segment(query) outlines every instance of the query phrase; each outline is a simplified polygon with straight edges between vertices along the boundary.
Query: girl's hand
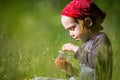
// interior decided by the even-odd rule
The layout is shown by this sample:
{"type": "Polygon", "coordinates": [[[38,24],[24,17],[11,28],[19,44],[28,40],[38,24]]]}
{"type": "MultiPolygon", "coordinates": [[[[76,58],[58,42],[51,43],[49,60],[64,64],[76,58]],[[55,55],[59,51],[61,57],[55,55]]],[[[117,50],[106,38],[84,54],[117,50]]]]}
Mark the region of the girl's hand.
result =
{"type": "Polygon", "coordinates": [[[59,59],[58,57],[55,61],[55,64],[58,68],[63,69],[61,70],[68,74],[71,75],[72,75],[73,71],[73,67],[72,66],[68,61],[61,57],[59,59]]]}
{"type": "Polygon", "coordinates": [[[55,65],[59,68],[64,70],[66,66],[65,64],[67,64],[69,62],[64,59],[65,58],[60,57],[55,60],[55,65]]]}
{"type": "Polygon", "coordinates": [[[74,52],[75,53],[79,47],[71,43],[66,43],[68,44],[64,44],[62,47],[62,50],[65,51],[74,52]]]}

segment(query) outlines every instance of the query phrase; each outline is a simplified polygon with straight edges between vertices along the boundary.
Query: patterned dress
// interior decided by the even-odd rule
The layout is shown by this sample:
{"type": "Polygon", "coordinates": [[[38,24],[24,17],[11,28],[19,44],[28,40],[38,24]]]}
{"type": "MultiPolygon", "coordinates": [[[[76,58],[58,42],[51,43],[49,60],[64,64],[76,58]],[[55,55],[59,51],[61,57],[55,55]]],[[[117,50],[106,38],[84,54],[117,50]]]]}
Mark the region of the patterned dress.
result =
{"type": "Polygon", "coordinates": [[[112,78],[112,73],[113,57],[112,59],[113,54],[112,53],[112,49],[110,41],[106,35],[105,33],[101,32],[99,33],[94,36],[88,41],[85,42],[77,51],[74,56],[75,58],[79,60],[80,74],[81,80],[111,80],[112,78]]]}

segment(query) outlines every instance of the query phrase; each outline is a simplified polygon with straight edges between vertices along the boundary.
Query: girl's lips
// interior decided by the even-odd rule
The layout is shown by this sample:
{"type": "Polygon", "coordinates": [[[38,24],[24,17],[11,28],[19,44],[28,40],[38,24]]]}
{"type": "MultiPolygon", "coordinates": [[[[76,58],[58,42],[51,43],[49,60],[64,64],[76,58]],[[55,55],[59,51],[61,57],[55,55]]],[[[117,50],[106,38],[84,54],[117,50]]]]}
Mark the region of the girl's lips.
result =
{"type": "Polygon", "coordinates": [[[78,39],[78,37],[74,37],[74,39],[78,39]]]}

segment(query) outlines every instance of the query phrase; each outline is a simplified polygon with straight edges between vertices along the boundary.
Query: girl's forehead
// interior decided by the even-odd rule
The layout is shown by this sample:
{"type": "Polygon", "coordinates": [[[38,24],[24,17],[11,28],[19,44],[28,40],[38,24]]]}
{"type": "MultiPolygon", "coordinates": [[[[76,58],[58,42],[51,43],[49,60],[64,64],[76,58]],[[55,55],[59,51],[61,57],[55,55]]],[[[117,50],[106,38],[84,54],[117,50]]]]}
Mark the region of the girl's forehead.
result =
{"type": "Polygon", "coordinates": [[[62,15],[61,17],[61,21],[63,21],[66,22],[64,21],[71,22],[75,22],[74,18],[62,15]]]}
{"type": "Polygon", "coordinates": [[[68,26],[76,23],[74,19],[70,17],[65,16],[61,16],[61,21],[64,26],[68,26]]]}

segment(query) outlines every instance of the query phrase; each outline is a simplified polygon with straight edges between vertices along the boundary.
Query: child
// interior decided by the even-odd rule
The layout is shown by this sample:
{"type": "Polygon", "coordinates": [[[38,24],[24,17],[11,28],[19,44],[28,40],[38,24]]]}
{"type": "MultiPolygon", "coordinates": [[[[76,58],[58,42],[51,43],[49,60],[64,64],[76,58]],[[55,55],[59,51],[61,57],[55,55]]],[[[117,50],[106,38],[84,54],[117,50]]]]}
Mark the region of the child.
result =
{"type": "MultiPolygon", "coordinates": [[[[91,0],[72,0],[63,10],[61,13],[61,21],[65,29],[69,31],[70,36],[74,38],[75,40],[83,42],[83,46],[79,47],[71,43],[67,43],[62,46],[62,51],[71,51],[75,53],[74,58],[75,56],[75,59],[79,60],[80,74],[80,78],[77,80],[112,80],[112,68],[113,62],[112,53],[112,49],[110,41],[107,36],[104,32],[101,32],[102,29],[103,31],[102,23],[105,17],[105,13],[102,12],[100,8],[97,7],[95,3],[91,0]]],[[[72,66],[69,68],[73,69],[72,65],[71,65],[62,59],[63,60],[61,63],[61,59],[59,58],[55,60],[55,62],[56,66],[67,72],[66,70],[68,66],[72,66]],[[63,63],[64,61],[65,63],[64,65],[63,63]]],[[[76,76],[74,73],[74,69],[73,72],[72,71],[71,76],[76,76]]]]}

